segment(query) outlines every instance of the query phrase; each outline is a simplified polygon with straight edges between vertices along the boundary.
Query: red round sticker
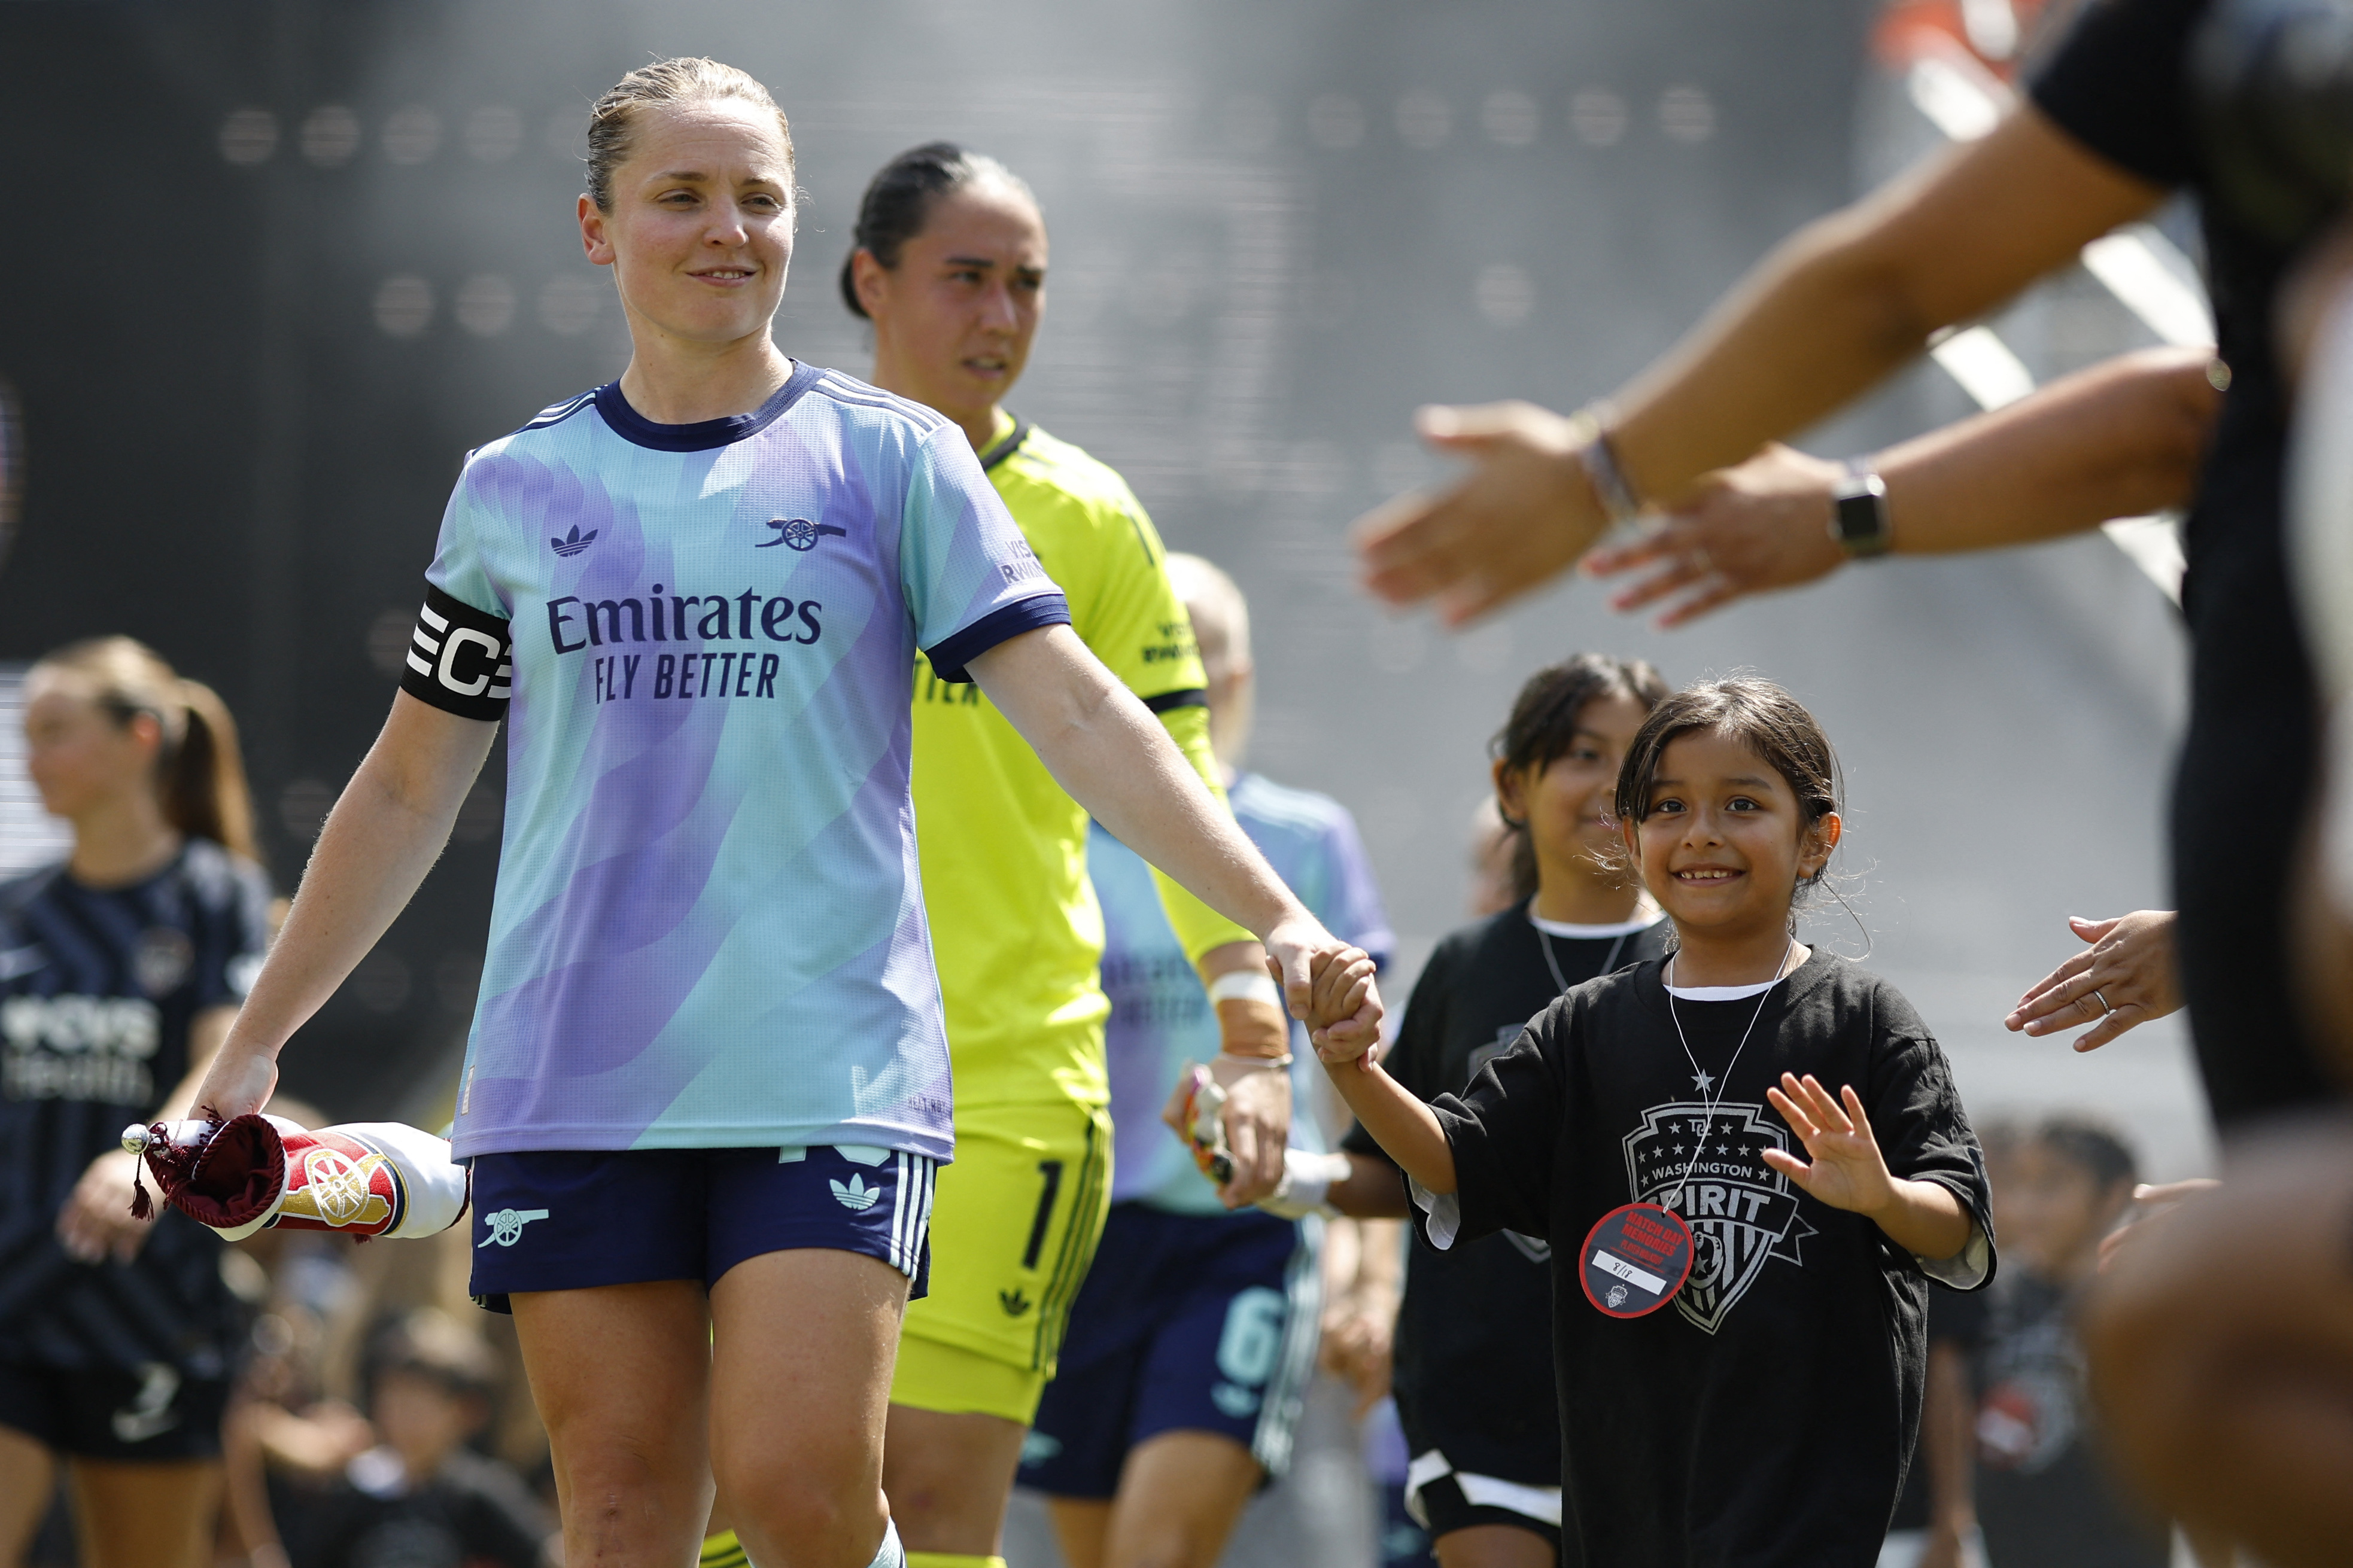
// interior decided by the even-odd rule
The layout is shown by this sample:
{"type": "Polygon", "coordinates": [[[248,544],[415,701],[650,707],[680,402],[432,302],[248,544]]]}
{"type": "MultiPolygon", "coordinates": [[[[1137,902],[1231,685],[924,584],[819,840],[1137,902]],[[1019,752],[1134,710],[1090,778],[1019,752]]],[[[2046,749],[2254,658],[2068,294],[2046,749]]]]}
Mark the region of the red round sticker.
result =
{"type": "Polygon", "coordinates": [[[1613,1318],[1632,1319],[1652,1312],[1672,1300],[1688,1279],[1695,1250],[1692,1232],[1677,1214],[1656,1204],[1634,1203],[1610,1210],[1590,1229],[1583,1244],[1578,1274],[1586,1295],[1596,1309],[1613,1318]]]}

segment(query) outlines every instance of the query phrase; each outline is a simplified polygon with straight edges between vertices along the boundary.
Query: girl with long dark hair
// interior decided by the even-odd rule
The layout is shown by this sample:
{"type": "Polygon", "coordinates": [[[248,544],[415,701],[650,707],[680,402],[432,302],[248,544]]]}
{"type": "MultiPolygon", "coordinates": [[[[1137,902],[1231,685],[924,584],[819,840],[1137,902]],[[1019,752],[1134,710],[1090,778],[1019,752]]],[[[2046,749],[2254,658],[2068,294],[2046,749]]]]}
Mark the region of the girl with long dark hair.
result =
{"type": "Polygon", "coordinates": [[[127,637],[70,644],[41,659],[26,676],[25,721],[29,769],[47,809],[71,824],[74,844],[66,860],[0,886],[0,1562],[16,1563],[47,1510],[64,1465],[83,1560],[93,1568],[193,1568],[211,1561],[215,1513],[221,1488],[220,1435],[238,1321],[220,1273],[221,1241],[185,1215],[166,1210],[152,1225],[131,1217],[136,1160],[117,1143],[124,1123],[185,1117],[259,963],[268,937],[269,888],[255,858],[250,808],[234,727],[218,697],[127,637]]]}

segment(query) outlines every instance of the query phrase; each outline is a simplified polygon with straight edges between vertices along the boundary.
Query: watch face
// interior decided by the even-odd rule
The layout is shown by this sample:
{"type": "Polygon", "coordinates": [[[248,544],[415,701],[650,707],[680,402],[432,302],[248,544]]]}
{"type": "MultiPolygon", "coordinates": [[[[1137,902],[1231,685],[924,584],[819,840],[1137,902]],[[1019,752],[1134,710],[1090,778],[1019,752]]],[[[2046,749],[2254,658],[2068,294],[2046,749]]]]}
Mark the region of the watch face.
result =
{"type": "Polygon", "coordinates": [[[1883,487],[1874,485],[1872,489],[1839,495],[1835,504],[1836,531],[1839,541],[1851,550],[1872,552],[1885,549],[1888,541],[1883,487]]]}

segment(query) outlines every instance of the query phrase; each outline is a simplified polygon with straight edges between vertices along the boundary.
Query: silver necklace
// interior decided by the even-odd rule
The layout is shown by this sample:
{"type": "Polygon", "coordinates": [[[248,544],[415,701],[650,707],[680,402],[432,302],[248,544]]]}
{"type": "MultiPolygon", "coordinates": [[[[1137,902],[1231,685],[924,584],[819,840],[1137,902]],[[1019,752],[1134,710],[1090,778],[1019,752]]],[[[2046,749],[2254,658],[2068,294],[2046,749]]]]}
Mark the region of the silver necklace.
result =
{"type": "MultiPolygon", "coordinates": [[[[1527,916],[1539,935],[1541,950],[1556,987],[1556,994],[1564,994],[1570,988],[1554,955],[1550,935],[1533,914],[1533,900],[1527,916]]],[[[1621,931],[1612,944],[1599,974],[1607,974],[1614,972],[1618,956],[1629,933],[1621,931]]]]}
{"type": "MultiPolygon", "coordinates": [[[[1663,1206],[1679,1210],[1683,1194],[1704,1151],[1705,1131],[1712,1127],[1714,1111],[1720,1107],[1728,1088],[1728,1080],[1776,986],[1786,974],[1790,950],[1787,945],[1775,975],[1758,997],[1758,1005],[1742,1036],[1721,1079],[1714,1079],[1701,1068],[1688,1043],[1679,1015],[1671,982],[1666,984],[1671,1020],[1674,1022],[1679,1040],[1694,1072],[1694,1081],[1703,1096],[1703,1114],[1705,1121],[1691,1157],[1673,1194],[1666,1199],[1663,1206]],[[1707,1098],[1711,1086],[1714,1089],[1713,1099],[1707,1098]]],[[[1670,960],[1671,965],[1679,963],[1679,953],[1670,960]]]]}

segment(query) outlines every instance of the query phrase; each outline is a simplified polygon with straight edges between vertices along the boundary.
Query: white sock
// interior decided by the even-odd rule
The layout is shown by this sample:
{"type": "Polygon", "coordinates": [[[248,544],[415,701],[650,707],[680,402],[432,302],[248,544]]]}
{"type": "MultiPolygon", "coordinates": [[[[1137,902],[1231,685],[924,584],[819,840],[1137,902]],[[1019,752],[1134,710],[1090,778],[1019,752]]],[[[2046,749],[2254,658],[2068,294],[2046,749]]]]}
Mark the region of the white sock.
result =
{"type": "Polygon", "coordinates": [[[906,1556],[896,1531],[894,1521],[887,1520],[885,1534],[868,1568],[906,1568],[906,1556]]]}

